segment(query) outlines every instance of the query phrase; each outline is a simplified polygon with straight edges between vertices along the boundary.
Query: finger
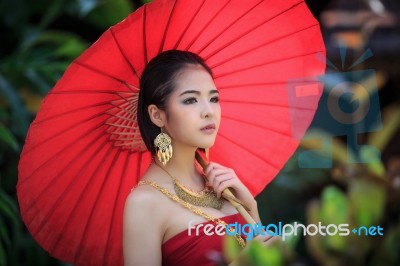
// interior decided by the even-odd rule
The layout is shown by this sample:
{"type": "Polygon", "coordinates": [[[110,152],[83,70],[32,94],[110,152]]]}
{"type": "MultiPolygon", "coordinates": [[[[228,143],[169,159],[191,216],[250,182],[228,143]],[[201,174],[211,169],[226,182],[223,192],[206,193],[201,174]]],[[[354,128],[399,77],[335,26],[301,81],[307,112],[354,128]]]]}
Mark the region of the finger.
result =
{"type": "Polygon", "coordinates": [[[260,233],[256,236],[253,238],[256,240],[264,243],[265,242],[269,242],[273,237],[274,239],[274,236],[270,234],[269,234],[266,232],[262,233],[260,233]]]}
{"type": "Polygon", "coordinates": [[[219,176],[215,176],[213,180],[214,182],[212,183],[213,187],[214,188],[218,188],[221,183],[228,180],[232,178],[231,176],[227,175],[217,175],[219,176]]]}
{"type": "Polygon", "coordinates": [[[263,229],[261,233],[260,231],[258,235],[253,238],[256,239],[262,242],[266,245],[270,245],[276,242],[277,242],[281,241],[281,237],[272,231],[269,230],[268,232],[264,230],[263,229]]]}
{"type": "Polygon", "coordinates": [[[210,173],[208,179],[209,177],[210,184],[214,185],[215,183],[216,185],[216,180],[222,176],[228,175],[226,176],[232,176],[227,174],[229,173],[226,170],[222,169],[213,169],[210,173]]]}
{"type": "Polygon", "coordinates": [[[215,169],[230,169],[226,167],[214,162],[210,162],[207,167],[210,167],[210,170],[215,169]]]}
{"type": "Polygon", "coordinates": [[[274,244],[275,243],[277,243],[282,240],[281,239],[279,236],[270,236],[270,237],[263,241],[263,244],[266,246],[274,244]]]}
{"type": "Polygon", "coordinates": [[[213,163],[209,163],[204,170],[204,173],[207,177],[209,174],[211,170],[212,172],[213,167],[214,169],[214,165],[213,163]]]}
{"type": "Polygon", "coordinates": [[[235,180],[234,181],[231,177],[230,179],[224,181],[219,184],[219,186],[218,186],[216,191],[218,198],[220,197],[224,189],[225,189],[232,186],[234,184],[235,180]]]}
{"type": "Polygon", "coordinates": [[[207,175],[206,176],[209,184],[213,185],[215,181],[215,179],[216,177],[227,173],[228,172],[224,169],[213,169],[209,170],[207,175]]]}
{"type": "MultiPolygon", "coordinates": [[[[207,168],[207,171],[204,172],[205,175],[208,183],[209,184],[212,186],[214,182],[215,175],[212,169],[213,168],[207,168]]],[[[211,167],[213,166],[209,166],[207,167],[211,167]]]]}

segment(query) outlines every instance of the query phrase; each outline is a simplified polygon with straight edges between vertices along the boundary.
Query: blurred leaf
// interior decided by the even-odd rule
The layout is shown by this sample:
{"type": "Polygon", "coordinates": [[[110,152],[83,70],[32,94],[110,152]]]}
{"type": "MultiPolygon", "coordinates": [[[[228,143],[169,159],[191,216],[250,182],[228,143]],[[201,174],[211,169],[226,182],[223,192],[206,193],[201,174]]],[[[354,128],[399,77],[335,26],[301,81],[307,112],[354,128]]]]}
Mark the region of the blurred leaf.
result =
{"type": "Polygon", "coordinates": [[[20,98],[16,92],[17,90],[11,86],[11,85],[0,73],[0,93],[4,96],[11,107],[13,114],[14,119],[12,120],[15,124],[14,128],[20,135],[24,135],[27,131],[29,126],[29,121],[28,116],[24,107],[20,99],[20,98]]]}
{"type": "Polygon", "coordinates": [[[73,38],[69,39],[61,46],[54,51],[54,56],[59,57],[71,58],[75,58],[79,56],[87,47],[88,46],[76,38],[73,38]]]}
{"type": "MultiPolygon", "coordinates": [[[[293,223],[289,223],[293,226],[293,228],[297,229],[293,234],[287,235],[285,237],[284,244],[286,245],[293,250],[296,246],[300,239],[303,233],[300,227],[295,228],[295,222],[291,222],[293,223]]],[[[298,222],[296,223],[300,223],[302,222],[298,222]]]]}
{"type": "Polygon", "coordinates": [[[7,226],[4,221],[2,217],[1,215],[0,218],[0,242],[3,240],[8,247],[11,243],[10,238],[8,234],[7,226]]]}
{"type": "Polygon", "coordinates": [[[384,212],[384,208],[386,201],[386,192],[384,188],[380,185],[376,183],[371,182],[367,180],[359,179],[351,180],[349,188],[349,197],[351,205],[354,215],[356,226],[364,226],[368,227],[373,225],[377,225],[381,220],[382,216],[384,212]]]}
{"type": "Polygon", "coordinates": [[[24,74],[25,74],[25,77],[32,83],[36,85],[36,87],[40,88],[40,92],[41,91],[44,93],[49,91],[51,87],[51,84],[39,74],[36,70],[36,69],[31,68],[27,68],[24,74]]]}
{"type": "Polygon", "coordinates": [[[81,17],[84,16],[86,16],[88,14],[97,6],[102,2],[104,1],[100,0],[77,0],[76,2],[78,6],[79,13],[81,17]]]}
{"type": "Polygon", "coordinates": [[[4,266],[7,265],[6,254],[6,253],[3,246],[2,242],[0,240],[0,266],[4,266]]]}
{"type": "Polygon", "coordinates": [[[41,34],[35,41],[31,43],[32,46],[37,45],[41,45],[45,44],[47,45],[51,44],[57,46],[52,51],[52,56],[70,58],[71,60],[74,59],[82,53],[88,46],[87,42],[83,41],[79,36],[68,32],[58,31],[53,30],[51,31],[46,31],[41,34]]]}
{"type": "MultiPolygon", "coordinates": [[[[340,224],[349,224],[349,203],[347,198],[345,194],[337,188],[333,186],[328,186],[330,187],[325,188],[322,194],[321,205],[321,221],[324,226],[334,225],[337,231],[340,224]]],[[[347,247],[346,237],[340,235],[338,230],[336,234],[331,235],[327,233],[323,236],[325,245],[330,249],[338,251],[345,251],[347,247]]],[[[332,232],[332,229],[329,230],[332,232]]]]}
{"type": "MultiPolygon", "coordinates": [[[[321,235],[318,234],[314,236],[308,236],[305,238],[308,250],[308,251],[312,256],[316,260],[321,263],[325,261],[328,261],[328,257],[325,252],[324,247],[322,244],[323,239],[321,235]]],[[[314,200],[309,203],[307,207],[307,224],[316,224],[321,220],[320,207],[321,209],[320,204],[318,201],[314,200]]]]}
{"type": "Polygon", "coordinates": [[[88,15],[88,20],[94,24],[103,28],[107,28],[121,21],[126,17],[135,9],[129,0],[109,0],[107,1],[103,1],[92,10],[88,15]]]}
{"type": "Polygon", "coordinates": [[[11,147],[14,151],[18,151],[19,147],[18,146],[17,140],[16,140],[11,132],[0,122],[0,140],[2,141],[11,147]]]}
{"type": "Polygon", "coordinates": [[[324,158],[345,164],[350,161],[355,161],[356,156],[341,140],[336,138],[331,134],[325,131],[319,129],[315,129],[311,128],[307,132],[301,141],[300,146],[306,149],[316,153],[324,158]]]}
{"type": "Polygon", "coordinates": [[[386,171],[382,161],[381,160],[381,155],[380,151],[373,146],[367,145],[365,145],[361,147],[359,152],[360,154],[361,161],[365,162],[369,162],[365,164],[368,169],[375,175],[379,177],[384,177],[386,171]]]}
{"type": "Polygon", "coordinates": [[[3,103],[1,98],[0,97],[0,121],[4,121],[8,119],[8,117],[9,117],[7,112],[1,107],[3,106],[1,105],[6,106],[6,102],[4,101],[3,103]]]}
{"type": "Polygon", "coordinates": [[[65,6],[65,1],[63,0],[59,1],[50,1],[47,5],[41,6],[47,9],[46,10],[46,11],[42,13],[42,17],[40,23],[39,21],[38,27],[43,30],[43,29],[47,28],[50,23],[55,20],[56,17],[60,15],[63,11],[65,6]]]}
{"type": "Polygon", "coordinates": [[[377,148],[382,152],[386,147],[389,142],[400,127],[400,107],[396,103],[385,108],[382,112],[382,125],[383,123],[382,129],[376,132],[370,134],[368,140],[368,144],[377,148]]]}
{"type": "Polygon", "coordinates": [[[266,266],[270,265],[277,266],[283,265],[284,260],[280,251],[277,247],[273,245],[264,247],[262,244],[257,241],[250,241],[248,245],[247,256],[249,263],[249,265],[256,266],[266,266]]]}
{"type": "Polygon", "coordinates": [[[6,217],[7,217],[16,225],[20,223],[18,213],[19,213],[16,204],[13,199],[9,196],[1,189],[0,190],[0,213],[1,213],[6,217]]]}
{"type": "Polygon", "coordinates": [[[27,110],[28,110],[33,113],[37,113],[40,107],[43,100],[43,96],[35,94],[28,90],[23,88],[20,93],[25,103],[27,110]]]}
{"type": "Polygon", "coordinates": [[[326,224],[332,223],[335,224],[345,223],[348,222],[349,211],[349,207],[348,200],[346,196],[342,191],[337,188],[333,186],[329,186],[324,189],[322,194],[321,205],[321,214],[322,222],[326,224]]]}
{"type": "Polygon", "coordinates": [[[238,256],[239,252],[241,251],[241,247],[239,245],[237,241],[234,237],[225,236],[223,239],[223,254],[226,259],[226,260],[231,261],[235,260],[238,256]]]}
{"type": "Polygon", "coordinates": [[[385,232],[384,233],[385,237],[383,241],[383,246],[382,244],[383,249],[382,253],[386,258],[388,264],[393,265],[399,265],[400,261],[400,224],[399,224],[395,227],[391,228],[385,232]]]}

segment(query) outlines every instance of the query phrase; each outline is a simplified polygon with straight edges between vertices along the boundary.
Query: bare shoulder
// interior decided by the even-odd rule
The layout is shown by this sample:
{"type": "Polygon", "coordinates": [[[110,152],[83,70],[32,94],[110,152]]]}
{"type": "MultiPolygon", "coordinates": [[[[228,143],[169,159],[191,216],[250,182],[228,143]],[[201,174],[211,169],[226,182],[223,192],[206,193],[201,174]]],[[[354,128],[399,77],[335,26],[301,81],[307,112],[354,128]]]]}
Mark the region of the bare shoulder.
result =
{"type": "MultiPolygon", "coordinates": [[[[166,225],[172,209],[177,207],[160,191],[154,187],[143,183],[142,185],[136,186],[129,194],[125,203],[124,215],[128,218],[130,217],[137,223],[140,219],[142,223],[147,220],[151,220],[152,225],[156,226],[163,231],[166,229],[166,225]],[[153,218],[157,216],[157,220],[153,218]]],[[[154,182],[167,190],[173,189],[172,183],[160,174],[157,168],[149,168],[142,178],[142,180],[146,180],[154,182]]]]}
{"type": "Polygon", "coordinates": [[[162,210],[163,210],[161,202],[164,202],[163,199],[165,196],[155,189],[149,186],[145,185],[141,185],[134,188],[128,196],[126,200],[125,207],[125,212],[131,213],[135,213],[139,212],[143,215],[148,216],[146,215],[151,215],[157,213],[158,218],[162,214],[162,210]]]}
{"type": "Polygon", "coordinates": [[[161,198],[163,195],[155,189],[146,185],[140,185],[130,192],[126,200],[124,209],[123,228],[123,243],[124,265],[161,265],[161,248],[163,236],[165,232],[165,223],[167,216],[163,206],[165,201],[161,198]]]}

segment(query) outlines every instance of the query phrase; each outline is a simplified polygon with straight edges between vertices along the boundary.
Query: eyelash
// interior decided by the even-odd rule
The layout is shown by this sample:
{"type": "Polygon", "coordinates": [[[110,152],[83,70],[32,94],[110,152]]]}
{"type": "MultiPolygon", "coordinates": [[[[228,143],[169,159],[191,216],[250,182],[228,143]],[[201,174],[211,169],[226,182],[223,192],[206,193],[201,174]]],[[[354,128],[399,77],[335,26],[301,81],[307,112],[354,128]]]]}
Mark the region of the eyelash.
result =
{"type": "MultiPolygon", "coordinates": [[[[186,99],[182,102],[185,104],[191,104],[195,102],[193,101],[197,101],[196,98],[193,97],[191,98],[186,99]]],[[[218,103],[219,101],[219,97],[212,97],[210,100],[211,102],[218,103]]]]}

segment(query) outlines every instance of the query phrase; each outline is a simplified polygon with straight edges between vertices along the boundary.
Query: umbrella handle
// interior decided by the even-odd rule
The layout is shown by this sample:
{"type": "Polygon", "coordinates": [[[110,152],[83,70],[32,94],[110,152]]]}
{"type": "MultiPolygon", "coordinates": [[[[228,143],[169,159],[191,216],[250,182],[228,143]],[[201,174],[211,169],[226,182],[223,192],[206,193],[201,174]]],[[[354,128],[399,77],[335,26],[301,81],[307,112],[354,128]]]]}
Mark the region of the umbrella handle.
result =
{"type": "MultiPolygon", "coordinates": [[[[254,220],[247,211],[247,210],[251,210],[244,203],[235,197],[229,188],[227,188],[222,192],[222,196],[226,199],[233,205],[246,221],[247,223],[252,224],[257,224],[254,220]]],[[[196,151],[195,157],[199,164],[202,166],[203,170],[207,167],[208,163],[203,157],[200,153],[199,151],[196,151]]]]}

